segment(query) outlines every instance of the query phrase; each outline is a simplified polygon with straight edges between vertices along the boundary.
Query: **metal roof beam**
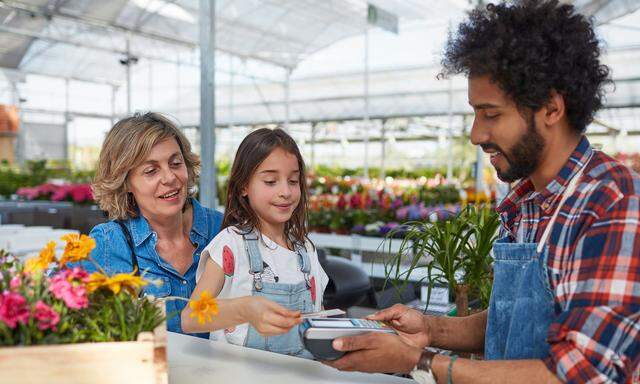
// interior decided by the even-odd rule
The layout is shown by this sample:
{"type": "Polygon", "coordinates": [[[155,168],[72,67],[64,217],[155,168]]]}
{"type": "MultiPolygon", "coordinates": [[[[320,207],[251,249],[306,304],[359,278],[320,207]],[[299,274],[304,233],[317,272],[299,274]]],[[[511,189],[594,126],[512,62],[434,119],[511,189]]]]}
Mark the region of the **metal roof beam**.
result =
{"type": "MultiPolygon", "coordinates": [[[[128,55],[125,49],[121,50],[113,48],[101,47],[90,44],[68,40],[56,37],[49,36],[39,33],[17,28],[5,26],[0,24],[0,32],[4,32],[26,37],[37,39],[53,43],[59,43],[89,49],[107,52],[124,56],[128,55]]],[[[140,55],[136,53],[135,56],[149,60],[173,64],[177,64],[194,67],[199,67],[199,64],[195,64],[176,60],[142,54],[140,55]]],[[[276,79],[252,75],[247,74],[231,70],[227,70],[222,68],[216,68],[216,70],[225,73],[242,76],[249,79],[266,81],[267,82],[274,83],[278,81],[276,79]]],[[[34,74],[47,74],[45,73],[38,73],[34,72],[34,74]]]]}
{"type": "MultiPolygon", "coordinates": [[[[31,5],[15,1],[4,0],[0,3],[0,7],[6,7],[49,19],[53,17],[69,20],[101,29],[128,34],[132,36],[146,38],[192,49],[198,48],[198,44],[192,41],[172,37],[138,30],[134,30],[125,26],[93,18],[79,16],[66,13],[56,12],[54,13],[45,8],[31,5]]],[[[281,62],[250,54],[240,54],[231,50],[217,47],[217,50],[237,57],[251,59],[272,64],[279,67],[289,68],[281,62]]]]}

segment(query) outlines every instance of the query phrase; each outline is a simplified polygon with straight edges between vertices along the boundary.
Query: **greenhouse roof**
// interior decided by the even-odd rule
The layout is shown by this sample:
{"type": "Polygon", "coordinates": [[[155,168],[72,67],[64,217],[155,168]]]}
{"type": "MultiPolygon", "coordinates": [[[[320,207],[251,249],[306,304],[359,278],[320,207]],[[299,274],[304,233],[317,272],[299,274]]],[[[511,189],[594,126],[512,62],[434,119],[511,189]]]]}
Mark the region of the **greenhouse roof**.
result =
{"type": "MultiPolygon", "coordinates": [[[[395,14],[399,17],[400,33],[396,35],[376,29],[371,32],[370,116],[374,118],[441,115],[451,110],[454,114],[470,113],[466,101],[466,82],[456,78],[449,82],[436,80],[440,52],[450,23],[460,19],[470,7],[468,0],[436,0],[427,2],[419,0],[217,0],[216,5],[217,84],[216,117],[218,125],[269,123],[285,121],[285,74],[291,70],[289,122],[361,119],[364,114],[363,44],[368,2],[395,14]]],[[[123,86],[127,78],[121,62],[128,57],[139,58],[141,63],[134,67],[134,109],[155,109],[175,114],[185,126],[199,123],[199,99],[198,0],[4,0],[0,4],[0,64],[6,75],[37,74],[123,86]],[[172,89],[173,96],[167,97],[167,89],[172,89]]],[[[606,46],[605,60],[613,69],[616,89],[608,98],[608,107],[623,108],[640,106],[640,63],[640,2],[633,0],[574,0],[574,4],[584,13],[594,16],[606,46]]],[[[46,100],[34,108],[36,96],[30,95],[27,108],[42,109],[48,105],[46,100]]],[[[73,104],[74,94],[69,109],[78,113],[87,109],[73,104]]],[[[109,110],[103,106],[95,106],[95,112],[109,110]]],[[[114,114],[122,115],[125,110],[114,108],[114,114]]]]}

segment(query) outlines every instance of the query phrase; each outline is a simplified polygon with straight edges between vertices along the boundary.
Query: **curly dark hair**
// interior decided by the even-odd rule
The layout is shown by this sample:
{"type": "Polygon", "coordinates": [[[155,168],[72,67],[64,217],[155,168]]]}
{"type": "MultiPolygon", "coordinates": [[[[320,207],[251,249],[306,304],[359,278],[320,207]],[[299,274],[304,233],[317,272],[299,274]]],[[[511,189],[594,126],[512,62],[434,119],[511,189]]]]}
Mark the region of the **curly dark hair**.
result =
{"type": "Polygon", "coordinates": [[[469,19],[458,27],[457,33],[450,35],[445,50],[440,77],[463,73],[467,76],[489,76],[515,103],[518,109],[537,111],[548,101],[553,89],[563,96],[568,120],[572,129],[579,133],[584,132],[588,124],[592,122],[595,112],[603,106],[605,85],[611,82],[609,68],[599,62],[600,51],[599,42],[594,32],[592,20],[576,12],[572,5],[561,4],[556,0],[547,1],[533,0],[516,0],[498,5],[491,4],[474,9],[469,15],[469,19]]]}

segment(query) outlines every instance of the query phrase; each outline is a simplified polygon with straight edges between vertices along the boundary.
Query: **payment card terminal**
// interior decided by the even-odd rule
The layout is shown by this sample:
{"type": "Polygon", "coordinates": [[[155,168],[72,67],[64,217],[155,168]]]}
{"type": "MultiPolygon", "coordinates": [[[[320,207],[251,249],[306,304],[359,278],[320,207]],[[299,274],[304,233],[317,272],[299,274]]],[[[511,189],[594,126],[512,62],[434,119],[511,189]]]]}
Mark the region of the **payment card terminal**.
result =
{"type": "Polygon", "coordinates": [[[396,333],[394,330],[382,322],[364,319],[346,318],[306,318],[299,328],[302,341],[306,349],[312,353],[314,357],[320,360],[334,360],[339,358],[345,354],[345,352],[335,350],[332,346],[332,341],[337,338],[349,336],[353,336],[365,334],[371,332],[396,333]]]}

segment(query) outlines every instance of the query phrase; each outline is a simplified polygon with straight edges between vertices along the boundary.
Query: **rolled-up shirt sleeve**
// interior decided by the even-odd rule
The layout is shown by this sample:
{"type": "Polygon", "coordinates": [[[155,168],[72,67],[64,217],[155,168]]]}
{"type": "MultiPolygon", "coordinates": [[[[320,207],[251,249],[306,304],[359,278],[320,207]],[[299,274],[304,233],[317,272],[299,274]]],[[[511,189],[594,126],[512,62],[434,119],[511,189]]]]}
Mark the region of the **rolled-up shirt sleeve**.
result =
{"type": "Polygon", "coordinates": [[[601,213],[583,233],[575,244],[572,257],[567,260],[556,285],[557,310],[561,311],[549,328],[548,339],[550,346],[550,356],[544,360],[549,369],[563,381],[572,383],[633,382],[633,376],[637,379],[640,366],[640,198],[636,195],[622,197],[601,213]]]}

